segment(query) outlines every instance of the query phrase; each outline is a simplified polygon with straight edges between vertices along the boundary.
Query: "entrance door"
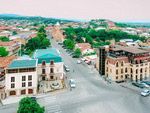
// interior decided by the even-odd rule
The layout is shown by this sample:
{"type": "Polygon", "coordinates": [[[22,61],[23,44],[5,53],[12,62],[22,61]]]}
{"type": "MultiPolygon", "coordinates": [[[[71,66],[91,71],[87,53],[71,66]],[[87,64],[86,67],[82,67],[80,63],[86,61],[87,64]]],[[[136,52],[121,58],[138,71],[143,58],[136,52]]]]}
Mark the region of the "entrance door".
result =
{"type": "Polygon", "coordinates": [[[10,95],[16,95],[16,91],[10,91],[10,95]]]}
{"type": "Polygon", "coordinates": [[[33,94],[33,89],[28,89],[28,94],[33,94]]]}
{"type": "Polygon", "coordinates": [[[26,94],[26,90],[22,90],[21,92],[21,96],[22,95],[26,94]]]}

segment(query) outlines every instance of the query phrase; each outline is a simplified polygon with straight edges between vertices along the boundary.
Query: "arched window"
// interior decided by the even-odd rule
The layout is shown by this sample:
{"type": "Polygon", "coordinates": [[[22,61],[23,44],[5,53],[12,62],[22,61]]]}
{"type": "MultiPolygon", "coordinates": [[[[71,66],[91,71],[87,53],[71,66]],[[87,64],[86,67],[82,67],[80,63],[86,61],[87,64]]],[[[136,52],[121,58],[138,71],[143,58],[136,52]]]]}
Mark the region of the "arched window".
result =
{"type": "Polygon", "coordinates": [[[107,59],[106,64],[108,64],[109,63],[107,59]]]}
{"type": "Polygon", "coordinates": [[[132,67],[131,69],[131,73],[133,73],[132,67]]]}
{"type": "Polygon", "coordinates": [[[136,69],[136,74],[138,74],[138,69],[136,69]]]}
{"type": "Polygon", "coordinates": [[[116,74],[118,74],[118,68],[116,71],[116,74]]]}
{"type": "Polygon", "coordinates": [[[116,66],[117,67],[119,67],[119,63],[117,61],[116,66]]]}
{"type": "Polygon", "coordinates": [[[121,69],[121,74],[123,74],[123,69],[121,69]]]}
{"type": "Polygon", "coordinates": [[[121,66],[125,65],[123,64],[125,63],[121,62],[121,66]]]}
{"type": "Polygon", "coordinates": [[[128,72],[126,67],[125,70],[126,74],[128,72]]]}
{"type": "Polygon", "coordinates": [[[144,72],[143,71],[142,67],[140,70],[140,73],[144,72]]]}

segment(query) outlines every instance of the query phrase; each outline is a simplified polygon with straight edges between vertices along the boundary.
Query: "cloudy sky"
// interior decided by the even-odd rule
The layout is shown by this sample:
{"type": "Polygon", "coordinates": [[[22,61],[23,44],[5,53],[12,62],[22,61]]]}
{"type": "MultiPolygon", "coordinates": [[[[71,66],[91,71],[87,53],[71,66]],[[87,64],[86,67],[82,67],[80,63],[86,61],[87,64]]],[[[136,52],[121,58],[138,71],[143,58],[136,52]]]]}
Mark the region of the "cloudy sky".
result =
{"type": "Polygon", "coordinates": [[[36,16],[53,17],[60,18],[77,19],[81,19],[85,20],[102,18],[106,18],[115,21],[133,21],[150,22],[150,0],[0,0],[0,13],[18,14],[30,16],[36,16]]]}

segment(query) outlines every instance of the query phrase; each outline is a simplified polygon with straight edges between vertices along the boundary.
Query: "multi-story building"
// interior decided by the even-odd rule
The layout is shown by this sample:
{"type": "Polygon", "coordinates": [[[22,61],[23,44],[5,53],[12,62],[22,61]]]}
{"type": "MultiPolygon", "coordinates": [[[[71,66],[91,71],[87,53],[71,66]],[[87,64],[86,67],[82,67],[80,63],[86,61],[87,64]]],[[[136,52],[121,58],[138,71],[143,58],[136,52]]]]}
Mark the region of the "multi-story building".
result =
{"type": "Polygon", "coordinates": [[[10,63],[15,59],[18,58],[14,56],[10,56],[8,57],[0,57],[0,99],[4,99],[6,97],[5,92],[5,70],[10,63]]]}
{"type": "Polygon", "coordinates": [[[14,60],[6,69],[6,87],[5,91],[7,95],[8,96],[13,95],[17,95],[32,94],[36,94],[37,92],[38,81],[37,70],[37,60],[35,59],[31,59],[33,60],[14,60]]]}
{"type": "Polygon", "coordinates": [[[144,50],[134,47],[127,47],[116,45],[114,46],[110,46],[109,51],[109,52],[106,57],[105,64],[102,66],[105,66],[105,76],[111,78],[112,81],[116,81],[117,82],[129,80],[134,81],[141,81],[150,77],[150,58],[149,51],[144,50]]]}
{"type": "Polygon", "coordinates": [[[58,84],[58,88],[62,88],[63,71],[63,65],[62,58],[60,56],[59,51],[58,51],[55,49],[39,49],[41,50],[36,50],[33,55],[32,58],[34,59],[38,59],[38,62],[37,69],[40,86],[40,92],[47,92],[52,90],[54,86],[53,84],[58,84]]]}

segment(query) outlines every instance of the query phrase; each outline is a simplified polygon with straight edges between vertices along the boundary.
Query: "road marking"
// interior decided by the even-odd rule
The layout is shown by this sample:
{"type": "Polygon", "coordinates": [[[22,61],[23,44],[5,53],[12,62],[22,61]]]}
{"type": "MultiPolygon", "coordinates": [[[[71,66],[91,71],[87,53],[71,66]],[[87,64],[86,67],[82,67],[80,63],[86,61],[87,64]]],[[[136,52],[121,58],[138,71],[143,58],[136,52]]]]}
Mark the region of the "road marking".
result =
{"type": "Polygon", "coordinates": [[[61,105],[52,105],[54,106],[44,107],[47,109],[45,110],[49,112],[47,113],[61,113],[62,112],[60,106],[61,105]]]}

